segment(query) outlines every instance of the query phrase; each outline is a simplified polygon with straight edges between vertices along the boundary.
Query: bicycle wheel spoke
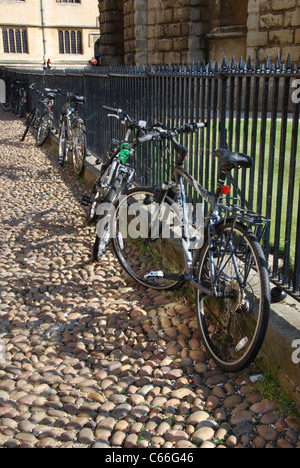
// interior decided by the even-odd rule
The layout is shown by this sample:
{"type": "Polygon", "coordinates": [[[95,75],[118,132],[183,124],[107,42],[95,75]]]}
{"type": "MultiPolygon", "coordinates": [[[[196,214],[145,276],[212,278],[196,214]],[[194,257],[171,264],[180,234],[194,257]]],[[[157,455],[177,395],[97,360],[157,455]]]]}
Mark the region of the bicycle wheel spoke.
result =
{"type": "Polygon", "coordinates": [[[214,243],[213,256],[207,242],[200,264],[199,273],[199,281],[203,283],[211,280],[214,287],[214,296],[198,299],[199,310],[198,315],[201,329],[208,349],[222,368],[241,368],[249,363],[257,353],[265,333],[268,314],[268,308],[265,300],[268,295],[267,278],[267,272],[265,266],[260,262],[262,257],[259,251],[260,247],[256,239],[249,234],[242,228],[228,223],[219,230],[218,240],[214,243]],[[210,279],[214,270],[214,280],[210,279]]]}
{"type": "Polygon", "coordinates": [[[116,228],[116,233],[114,241],[115,250],[122,265],[129,275],[142,284],[157,289],[170,289],[178,286],[179,281],[182,281],[182,274],[184,271],[184,262],[182,253],[178,245],[174,241],[176,239],[169,238],[164,231],[166,224],[162,225],[162,220],[166,220],[166,210],[170,212],[170,206],[160,207],[154,203],[148,203],[149,197],[154,194],[149,191],[137,190],[131,192],[119,205],[117,209],[115,222],[116,228]]]}

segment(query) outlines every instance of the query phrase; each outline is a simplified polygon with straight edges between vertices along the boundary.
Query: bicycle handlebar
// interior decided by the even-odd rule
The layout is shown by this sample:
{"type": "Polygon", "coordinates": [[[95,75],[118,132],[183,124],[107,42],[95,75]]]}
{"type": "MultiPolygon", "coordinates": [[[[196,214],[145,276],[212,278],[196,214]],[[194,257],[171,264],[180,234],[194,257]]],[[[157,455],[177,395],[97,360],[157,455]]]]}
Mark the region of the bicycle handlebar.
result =
{"type": "Polygon", "coordinates": [[[125,126],[128,121],[129,127],[134,127],[135,129],[147,131],[151,129],[152,129],[152,127],[146,128],[147,122],[142,120],[138,121],[138,122],[131,118],[126,112],[121,109],[117,109],[107,106],[103,106],[103,109],[108,111],[112,113],[107,115],[110,117],[116,118],[120,120],[125,126]]]}
{"type": "Polygon", "coordinates": [[[199,122],[197,123],[192,123],[186,124],[179,128],[172,130],[167,130],[161,127],[155,125],[151,128],[155,131],[139,138],[139,142],[142,143],[149,142],[153,140],[166,140],[177,141],[176,136],[183,133],[195,133],[200,129],[206,127],[207,123],[199,122]]]}
{"type": "Polygon", "coordinates": [[[155,140],[170,140],[174,149],[179,155],[178,159],[177,164],[183,164],[185,157],[187,156],[188,150],[177,141],[176,137],[181,134],[186,133],[194,133],[198,131],[198,130],[207,126],[207,124],[202,122],[193,123],[189,123],[182,126],[176,129],[171,130],[165,129],[161,123],[158,123],[147,128],[146,126],[146,122],[143,121],[137,122],[131,119],[127,113],[121,109],[117,109],[107,106],[103,106],[103,109],[111,112],[110,117],[114,117],[120,120],[125,124],[129,121],[129,126],[146,131],[153,130],[152,132],[137,138],[136,142],[141,144],[155,140]]]}
{"type": "Polygon", "coordinates": [[[207,126],[208,125],[202,122],[192,123],[186,124],[179,128],[173,130],[169,130],[165,129],[160,126],[153,126],[154,131],[148,134],[138,138],[138,142],[142,144],[154,140],[160,140],[162,141],[167,140],[171,141],[172,146],[179,155],[179,156],[176,162],[179,165],[183,165],[185,159],[188,153],[188,150],[178,142],[176,136],[185,133],[194,133],[198,131],[198,130],[207,126]]]}

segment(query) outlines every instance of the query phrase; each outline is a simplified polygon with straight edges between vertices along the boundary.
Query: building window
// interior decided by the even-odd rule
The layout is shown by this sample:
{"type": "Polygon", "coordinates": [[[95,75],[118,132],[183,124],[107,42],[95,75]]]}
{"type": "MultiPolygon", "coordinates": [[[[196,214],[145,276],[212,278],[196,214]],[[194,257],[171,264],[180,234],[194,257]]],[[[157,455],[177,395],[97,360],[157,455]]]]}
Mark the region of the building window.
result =
{"type": "Polygon", "coordinates": [[[27,32],[25,29],[21,29],[3,28],[2,31],[3,47],[4,53],[14,53],[23,54],[28,53],[28,49],[27,32]]]}
{"type": "Polygon", "coordinates": [[[80,31],[68,30],[60,30],[58,31],[59,53],[62,54],[82,54],[82,32],[80,31]]]}

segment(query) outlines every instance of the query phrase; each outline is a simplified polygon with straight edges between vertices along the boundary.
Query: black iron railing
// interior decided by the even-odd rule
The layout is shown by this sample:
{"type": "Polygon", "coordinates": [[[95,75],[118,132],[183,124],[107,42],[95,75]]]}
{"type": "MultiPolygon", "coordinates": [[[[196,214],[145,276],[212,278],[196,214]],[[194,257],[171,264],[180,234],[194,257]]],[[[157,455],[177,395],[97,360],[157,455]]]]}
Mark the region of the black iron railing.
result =
{"type": "MultiPolygon", "coordinates": [[[[264,64],[232,60],[230,64],[224,59],[222,64],[159,65],[154,69],[150,67],[92,67],[83,70],[39,71],[2,70],[3,74],[15,76],[27,80],[29,84],[35,82],[37,87],[58,87],[65,91],[77,92],[86,96],[86,103],[82,111],[86,124],[89,150],[100,157],[104,157],[112,137],[117,138],[125,131],[113,120],[108,118],[101,106],[105,105],[125,109],[133,118],[145,120],[149,123],[160,121],[168,127],[176,127],[187,121],[205,121],[208,125],[203,132],[193,137],[183,137],[183,143],[190,148],[189,171],[204,185],[213,188],[216,182],[217,162],[212,153],[219,147],[225,147],[233,151],[248,153],[255,159],[255,167],[250,171],[244,170],[232,176],[233,197],[238,196],[247,207],[272,219],[264,247],[269,260],[271,278],[299,299],[300,247],[300,187],[299,136],[300,80],[300,64],[292,64],[289,58],[285,64],[278,59],[275,64],[268,61],[264,64]]],[[[134,163],[141,184],[158,185],[171,176],[173,154],[162,149],[158,143],[140,147],[134,163]]],[[[59,98],[55,114],[56,126],[63,98],[59,98]]],[[[193,193],[189,193],[190,202],[193,198],[193,193]]]]}

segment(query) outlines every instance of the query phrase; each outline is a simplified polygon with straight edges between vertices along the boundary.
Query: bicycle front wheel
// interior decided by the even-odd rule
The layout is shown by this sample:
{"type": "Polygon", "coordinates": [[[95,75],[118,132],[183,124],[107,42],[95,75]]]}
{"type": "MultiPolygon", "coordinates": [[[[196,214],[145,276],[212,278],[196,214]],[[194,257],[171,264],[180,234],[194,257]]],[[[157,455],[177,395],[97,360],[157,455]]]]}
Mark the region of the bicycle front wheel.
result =
{"type": "Polygon", "coordinates": [[[151,188],[131,189],[120,201],[115,211],[113,244],[115,252],[124,270],[136,281],[144,286],[158,290],[168,290],[179,289],[184,283],[182,276],[185,271],[185,264],[181,242],[180,219],[176,204],[169,198],[161,205],[155,203],[155,192],[151,188]]]}
{"type": "Polygon", "coordinates": [[[84,164],[86,155],[86,130],[84,125],[80,121],[74,126],[73,141],[73,165],[76,175],[81,175],[84,168],[84,164]]]}
{"type": "Polygon", "coordinates": [[[107,197],[102,203],[98,205],[97,212],[96,214],[98,218],[96,237],[93,250],[93,261],[99,261],[106,251],[108,245],[110,241],[112,234],[112,220],[113,216],[114,204],[118,198],[122,189],[123,181],[123,175],[118,175],[115,180],[107,197]]]}
{"type": "Polygon", "coordinates": [[[43,116],[38,127],[37,131],[36,140],[37,146],[42,146],[46,141],[50,133],[50,131],[52,127],[52,118],[50,115],[46,114],[47,115],[43,116]]]}
{"type": "Polygon", "coordinates": [[[250,365],[258,354],[264,340],[268,325],[270,302],[270,288],[267,267],[263,251],[256,237],[241,224],[229,221],[217,227],[217,238],[210,247],[208,239],[204,244],[199,261],[198,282],[212,291],[213,296],[205,296],[197,289],[196,294],[196,308],[201,337],[205,347],[209,354],[220,368],[228,372],[238,372],[250,365]]]}
{"type": "Polygon", "coordinates": [[[59,156],[58,160],[60,165],[61,165],[62,167],[67,160],[68,150],[67,139],[68,141],[67,134],[67,125],[66,120],[64,117],[61,122],[60,128],[59,139],[59,156]]]}
{"type": "Polygon", "coordinates": [[[33,126],[36,119],[36,109],[32,109],[28,118],[25,124],[26,126],[25,130],[22,136],[21,141],[24,141],[28,132],[30,127],[33,126]]]}

